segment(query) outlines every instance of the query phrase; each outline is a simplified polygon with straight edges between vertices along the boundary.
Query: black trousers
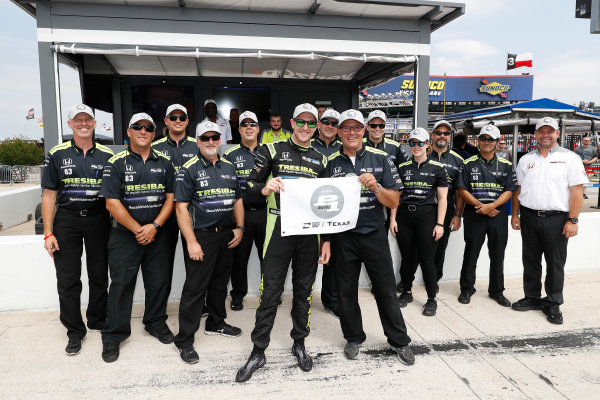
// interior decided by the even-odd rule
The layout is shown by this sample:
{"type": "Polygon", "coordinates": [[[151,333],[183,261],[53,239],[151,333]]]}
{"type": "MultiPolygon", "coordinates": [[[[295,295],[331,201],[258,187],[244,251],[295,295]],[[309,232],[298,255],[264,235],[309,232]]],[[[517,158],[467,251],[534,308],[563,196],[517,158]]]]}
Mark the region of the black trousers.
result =
{"type": "Polygon", "coordinates": [[[331,310],[337,310],[339,303],[336,276],[336,258],[333,254],[334,250],[331,243],[331,256],[328,264],[323,266],[321,293],[321,299],[323,306],[331,310]]]}
{"type": "Polygon", "coordinates": [[[143,321],[146,331],[165,323],[167,319],[166,309],[168,300],[171,275],[169,267],[168,238],[164,231],[158,231],[153,242],[147,245],[142,245],[137,242],[133,233],[127,230],[112,228],[108,244],[108,256],[111,281],[108,298],[108,310],[106,324],[102,332],[103,343],[121,342],[131,335],[131,327],[130,323],[134,292],[138,274],[141,266],[145,292],[145,307],[143,321]]]}
{"type": "Polygon", "coordinates": [[[225,324],[226,313],[225,304],[227,293],[227,286],[231,272],[234,250],[228,248],[228,242],[232,240],[234,236],[231,230],[220,232],[206,232],[195,230],[195,236],[203,251],[204,255],[203,261],[193,260],[189,257],[187,242],[183,241],[184,251],[184,260],[186,271],[186,277],[182,292],[179,310],[179,332],[175,338],[175,344],[179,347],[184,347],[194,343],[194,335],[199,328],[203,307],[206,301],[209,312],[205,325],[206,329],[215,330],[222,328],[225,324]]]}
{"type": "Polygon", "coordinates": [[[309,335],[312,293],[317,270],[317,264],[319,253],[318,235],[301,235],[281,237],[280,217],[269,213],[268,218],[264,257],[262,265],[262,274],[259,303],[256,313],[255,327],[251,335],[252,342],[259,348],[266,349],[270,342],[270,335],[275,319],[280,298],[283,292],[288,269],[291,261],[292,265],[293,301],[291,313],[293,325],[290,335],[295,340],[303,339],[309,335]]]}
{"type": "Polygon", "coordinates": [[[233,265],[231,272],[231,278],[232,288],[231,293],[232,303],[241,303],[248,292],[248,274],[247,269],[248,263],[251,253],[253,243],[255,244],[260,262],[262,263],[262,255],[264,244],[267,217],[266,208],[255,210],[246,208],[244,219],[245,232],[239,245],[234,248],[233,265]]]}
{"type": "Polygon", "coordinates": [[[443,270],[445,258],[445,255],[449,239],[451,233],[450,224],[455,212],[455,204],[448,204],[447,211],[444,220],[444,233],[442,237],[437,241],[437,248],[434,257],[434,263],[436,268],[437,278],[438,282],[443,276],[443,270]]]}
{"type": "Polygon", "coordinates": [[[366,340],[366,335],[363,329],[361,311],[358,300],[358,283],[362,264],[363,262],[372,284],[380,319],[389,344],[398,347],[405,346],[411,341],[408,335],[403,317],[396,298],[394,270],[390,250],[388,244],[387,233],[382,226],[379,230],[366,234],[356,233],[350,231],[332,235],[333,246],[337,262],[340,267],[336,272],[336,278],[338,286],[339,300],[338,312],[344,337],[348,342],[356,342],[361,343],[366,340]]]}
{"type": "Polygon", "coordinates": [[[460,281],[461,293],[475,294],[475,288],[477,261],[479,257],[481,249],[487,236],[488,244],[488,252],[490,260],[488,294],[493,295],[502,294],[504,290],[504,277],[503,273],[505,250],[507,245],[508,235],[508,217],[504,205],[497,209],[501,212],[496,216],[491,218],[486,215],[477,214],[472,206],[466,205],[464,213],[464,234],[465,246],[460,281]]]}
{"type": "Polygon", "coordinates": [[[524,269],[523,280],[525,297],[536,299],[541,298],[542,254],[546,262],[546,276],[544,287],[547,297],[547,301],[559,305],[563,303],[564,269],[567,257],[568,238],[561,234],[568,217],[567,213],[544,217],[538,216],[536,212],[521,207],[522,258],[524,269]]]}
{"type": "Polygon", "coordinates": [[[432,236],[437,217],[437,207],[433,206],[416,206],[415,211],[410,211],[407,206],[401,205],[398,208],[396,219],[398,227],[396,238],[401,254],[400,277],[402,286],[404,291],[410,291],[415,277],[415,273],[420,263],[425,283],[428,298],[435,298],[438,286],[437,283],[437,274],[434,262],[434,257],[437,247],[437,243],[432,236]]]}
{"type": "Polygon", "coordinates": [[[103,210],[98,213],[85,217],[75,215],[58,207],[52,228],[60,250],[54,253],[54,258],[60,307],[60,321],[67,329],[68,338],[83,338],[87,332],[81,313],[81,306],[80,301],[82,288],[81,275],[81,260],[84,244],[85,244],[89,291],[88,306],[86,312],[87,326],[92,329],[102,329],[106,318],[108,275],[107,243],[110,231],[110,221],[108,212],[103,210]]]}
{"type": "Polygon", "coordinates": [[[160,228],[164,235],[166,236],[167,244],[165,251],[168,253],[169,261],[168,266],[169,270],[168,293],[170,294],[172,282],[173,273],[174,265],[174,261],[176,250],[177,245],[180,234],[179,227],[177,221],[175,212],[174,211],[170,217],[167,220],[163,227],[160,228]]]}

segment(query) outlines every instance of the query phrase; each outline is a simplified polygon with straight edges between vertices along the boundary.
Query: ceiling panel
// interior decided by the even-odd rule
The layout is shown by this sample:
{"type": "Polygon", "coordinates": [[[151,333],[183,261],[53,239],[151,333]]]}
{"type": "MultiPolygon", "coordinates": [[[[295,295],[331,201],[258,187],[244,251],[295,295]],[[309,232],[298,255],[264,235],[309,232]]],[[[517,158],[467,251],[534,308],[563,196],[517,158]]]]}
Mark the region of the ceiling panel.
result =
{"type": "Polygon", "coordinates": [[[123,75],[149,75],[164,76],[165,72],[159,61],[159,58],[154,56],[143,56],[137,57],[133,56],[111,55],[106,56],[118,72],[123,75]]]}
{"type": "Polygon", "coordinates": [[[198,70],[196,64],[196,59],[187,57],[167,57],[163,56],[158,58],[162,63],[163,66],[166,71],[168,76],[198,76],[198,70]]]}

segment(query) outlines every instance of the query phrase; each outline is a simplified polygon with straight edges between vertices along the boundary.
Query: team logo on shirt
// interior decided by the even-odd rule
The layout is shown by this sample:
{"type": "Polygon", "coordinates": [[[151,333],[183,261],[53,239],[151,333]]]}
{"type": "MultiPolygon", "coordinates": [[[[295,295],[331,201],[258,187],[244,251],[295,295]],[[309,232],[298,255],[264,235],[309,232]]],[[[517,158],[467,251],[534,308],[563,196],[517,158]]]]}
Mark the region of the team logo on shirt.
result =
{"type": "Polygon", "coordinates": [[[68,165],[72,165],[72,159],[70,158],[66,158],[62,160],[63,165],[67,166],[68,165]]]}
{"type": "Polygon", "coordinates": [[[153,173],[160,173],[164,170],[161,168],[152,168],[149,170],[153,173]]]}
{"type": "Polygon", "coordinates": [[[282,159],[287,161],[291,161],[290,157],[290,153],[288,152],[282,152],[282,159]]]}
{"type": "Polygon", "coordinates": [[[244,157],[240,155],[241,156],[237,156],[236,158],[236,162],[242,162],[244,161],[244,157]]]}
{"type": "Polygon", "coordinates": [[[164,150],[160,151],[164,156],[170,157],[169,152],[167,150],[164,150]]]}
{"type": "Polygon", "coordinates": [[[132,172],[133,170],[133,165],[131,165],[127,164],[126,166],[125,164],[125,171],[128,172],[132,172]]]}
{"type": "Polygon", "coordinates": [[[206,171],[204,170],[199,170],[198,173],[198,178],[202,178],[206,177],[206,171]]]}
{"type": "Polygon", "coordinates": [[[531,169],[535,167],[535,164],[531,163],[529,164],[527,164],[527,169],[531,169]]]}
{"type": "Polygon", "coordinates": [[[342,173],[342,167],[334,167],[333,169],[333,173],[334,175],[338,175],[342,173]]]}

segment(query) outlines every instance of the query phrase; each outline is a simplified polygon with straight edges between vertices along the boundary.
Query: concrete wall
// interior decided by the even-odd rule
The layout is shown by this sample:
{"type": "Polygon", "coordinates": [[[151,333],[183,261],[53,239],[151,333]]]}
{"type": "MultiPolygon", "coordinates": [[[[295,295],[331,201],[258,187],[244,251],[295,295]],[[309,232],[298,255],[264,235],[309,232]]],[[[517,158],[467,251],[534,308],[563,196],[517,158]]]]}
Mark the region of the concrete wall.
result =
{"type": "Polygon", "coordinates": [[[0,192],[0,225],[2,230],[15,226],[28,221],[30,215],[33,219],[36,206],[41,202],[41,187],[39,186],[30,186],[2,192],[0,192]]]}
{"type": "MultiPolygon", "coordinates": [[[[14,310],[57,309],[59,304],[56,289],[55,270],[51,259],[44,250],[42,236],[14,236],[0,238],[0,254],[2,254],[2,263],[0,267],[0,311],[14,310]]],[[[598,270],[600,266],[594,244],[600,243],[600,213],[583,213],[580,219],[579,235],[570,240],[568,261],[566,267],[567,273],[581,271],[598,270]]],[[[459,279],[464,243],[462,229],[451,235],[447,252],[444,281],[455,281],[459,279]]],[[[520,233],[509,228],[509,238],[505,261],[505,276],[518,276],[522,274],[520,233]]],[[[175,301],[179,300],[185,277],[181,247],[179,243],[176,257],[172,291],[170,300],[175,301]]],[[[256,295],[258,291],[260,276],[256,249],[253,249],[249,271],[249,285],[250,293],[256,295]]],[[[485,244],[480,257],[477,276],[481,279],[486,279],[488,275],[489,263],[485,244]]],[[[390,243],[396,273],[399,267],[400,255],[395,241],[390,236],[390,243]]],[[[142,280],[138,279],[134,301],[143,302],[144,297],[142,280]]],[[[87,275],[83,267],[82,278],[83,283],[82,306],[87,305],[87,275]]],[[[360,281],[362,287],[368,287],[369,281],[363,268],[360,281]]],[[[320,266],[314,290],[320,290],[322,270],[320,266]]],[[[291,291],[291,274],[288,274],[285,289],[291,291]]],[[[416,282],[422,282],[420,271],[416,282]]],[[[456,283],[456,295],[460,289],[456,283]]]]}

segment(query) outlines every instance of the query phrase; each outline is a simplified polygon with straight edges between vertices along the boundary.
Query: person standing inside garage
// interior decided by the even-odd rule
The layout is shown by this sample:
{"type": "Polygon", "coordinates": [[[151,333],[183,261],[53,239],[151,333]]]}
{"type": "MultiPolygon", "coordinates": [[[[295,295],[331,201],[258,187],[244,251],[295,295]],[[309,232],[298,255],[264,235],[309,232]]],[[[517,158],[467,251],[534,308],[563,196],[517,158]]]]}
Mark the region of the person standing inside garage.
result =
{"type": "Polygon", "coordinates": [[[55,262],[60,308],[60,321],[67,328],[68,344],[65,349],[66,355],[77,355],[81,350],[81,343],[87,332],[81,313],[80,299],[82,290],[81,275],[81,259],[84,243],[86,251],[86,261],[89,283],[89,299],[86,314],[88,329],[95,331],[103,329],[106,316],[108,273],[107,245],[110,228],[110,219],[103,200],[98,197],[104,166],[113,155],[112,150],[93,141],[93,133],[96,126],[95,116],[91,108],[84,104],[79,104],[70,110],[68,116],[68,126],[73,130],[73,139],[58,145],[50,150],[45,160],[41,183],[43,189],[42,200],[42,211],[44,226],[44,246],[55,262]]]}

